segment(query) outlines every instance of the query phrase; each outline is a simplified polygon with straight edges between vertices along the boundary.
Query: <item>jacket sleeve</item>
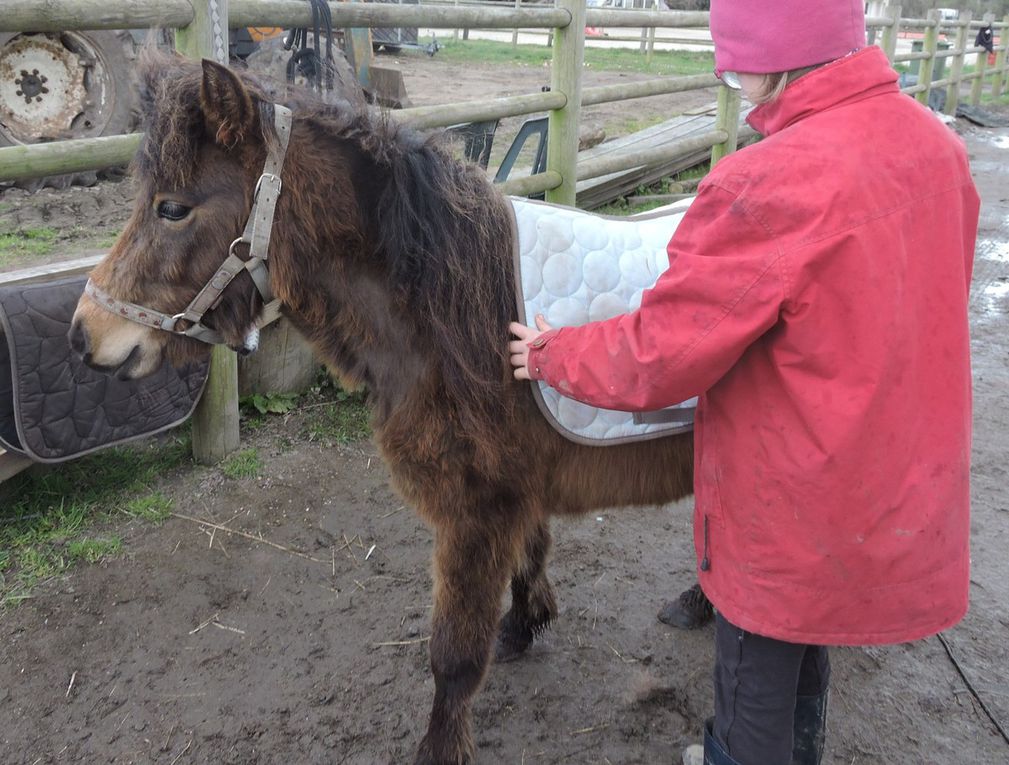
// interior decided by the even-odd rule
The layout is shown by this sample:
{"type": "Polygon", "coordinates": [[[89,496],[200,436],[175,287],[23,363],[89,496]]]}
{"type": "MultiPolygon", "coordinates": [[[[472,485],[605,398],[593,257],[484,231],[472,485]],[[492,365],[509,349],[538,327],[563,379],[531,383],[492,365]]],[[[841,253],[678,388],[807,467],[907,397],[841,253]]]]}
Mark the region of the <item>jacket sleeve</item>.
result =
{"type": "Polygon", "coordinates": [[[629,411],[647,411],[668,407],[705,391],[722,377],[752,343],[776,323],[787,289],[787,273],[771,230],[746,209],[746,204],[724,188],[705,183],[668,245],[670,264],[652,289],[645,291],[639,310],[609,320],[555,330],[541,336],[530,346],[529,367],[531,375],[557,389],[562,395],[602,408],[629,411]]]}

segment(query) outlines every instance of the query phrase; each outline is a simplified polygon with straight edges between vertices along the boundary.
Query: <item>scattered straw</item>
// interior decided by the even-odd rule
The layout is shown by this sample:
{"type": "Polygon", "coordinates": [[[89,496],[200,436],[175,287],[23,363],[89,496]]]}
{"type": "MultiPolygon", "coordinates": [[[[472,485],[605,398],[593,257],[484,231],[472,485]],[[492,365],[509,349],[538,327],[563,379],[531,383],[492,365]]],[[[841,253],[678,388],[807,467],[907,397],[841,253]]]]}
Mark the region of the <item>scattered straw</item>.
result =
{"type": "Polygon", "coordinates": [[[419,644],[427,642],[431,640],[430,636],[416,639],[403,641],[390,641],[374,643],[373,647],[405,646],[419,644]]]}
{"type": "Polygon", "coordinates": [[[219,613],[215,613],[212,617],[201,623],[196,627],[189,632],[190,635],[196,634],[198,632],[213,623],[216,619],[219,613]]]}
{"type": "Polygon", "coordinates": [[[74,671],[71,677],[65,694],[65,698],[69,698],[69,696],[74,685],[76,677],[76,671],[74,671]]]}
{"type": "Polygon", "coordinates": [[[246,634],[244,630],[226,625],[214,620],[211,625],[222,630],[229,631],[237,634],[244,635],[246,634]]]}
{"type": "Polygon", "coordinates": [[[597,731],[605,729],[609,727],[608,723],[597,725],[572,731],[569,735],[580,735],[597,731]]]}
{"type": "Polygon", "coordinates": [[[171,761],[170,765],[175,765],[176,762],[188,751],[192,744],[194,740],[190,740],[186,745],[184,749],[171,761]]]}
{"type": "Polygon", "coordinates": [[[211,528],[223,531],[229,534],[233,534],[255,542],[273,547],[286,553],[292,555],[317,563],[326,563],[324,561],[294,549],[285,546],[259,536],[254,535],[219,524],[179,513],[173,512],[172,515],[179,518],[211,528]]]}

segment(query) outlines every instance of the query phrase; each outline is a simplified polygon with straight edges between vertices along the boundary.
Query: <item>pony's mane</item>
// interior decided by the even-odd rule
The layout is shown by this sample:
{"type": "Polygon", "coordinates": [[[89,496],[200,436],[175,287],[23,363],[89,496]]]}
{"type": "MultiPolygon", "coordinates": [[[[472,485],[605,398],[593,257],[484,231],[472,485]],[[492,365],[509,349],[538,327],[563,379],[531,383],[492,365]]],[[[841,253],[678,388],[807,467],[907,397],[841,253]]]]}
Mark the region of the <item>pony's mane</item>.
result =
{"type": "MultiPolygon", "coordinates": [[[[314,133],[336,139],[358,150],[376,165],[377,179],[368,179],[378,190],[377,206],[365,214],[372,216],[376,255],[384,259],[392,291],[404,298],[409,314],[426,327],[440,363],[444,397],[463,421],[463,430],[475,435],[508,415],[508,396],[503,394],[510,377],[506,349],[508,320],[515,315],[510,223],[505,202],[479,168],[455,159],[442,133],[423,133],[396,123],[384,112],[369,106],[359,88],[344,86],[338,101],[326,104],[309,92],[274,86],[245,72],[237,73],[253,95],[269,105],[276,101],[291,107],[296,118],[314,125],[314,133]]],[[[136,161],[140,174],[163,186],[182,187],[195,166],[200,145],[207,140],[199,104],[202,70],[198,63],[157,55],[146,57],[143,98],[146,136],[136,161]]]]}

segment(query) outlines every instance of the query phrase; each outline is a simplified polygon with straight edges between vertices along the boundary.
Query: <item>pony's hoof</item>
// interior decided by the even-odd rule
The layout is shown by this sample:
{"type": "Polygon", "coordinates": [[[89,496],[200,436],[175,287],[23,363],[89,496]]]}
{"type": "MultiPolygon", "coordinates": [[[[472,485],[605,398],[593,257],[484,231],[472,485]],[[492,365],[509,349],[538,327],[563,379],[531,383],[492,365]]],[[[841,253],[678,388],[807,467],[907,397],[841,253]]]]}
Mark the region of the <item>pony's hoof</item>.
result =
{"type": "Polygon", "coordinates": [[[432,751],[432,747],[429,743],[426,736],[420,746],[414,761],[414,765],[471,765],[473,759],[464,753],[460,753],[457,757],[448,757],[438,756],[432,751]]]}
{"type": "Polygon", "coordinates": [[[498,636],[495,646],[495,663],[505,663],[516,660],[522,656],[532,644],[533,640],[532,635],[526,636],[516,636],[511,633],[502,631],[498,636]]]}

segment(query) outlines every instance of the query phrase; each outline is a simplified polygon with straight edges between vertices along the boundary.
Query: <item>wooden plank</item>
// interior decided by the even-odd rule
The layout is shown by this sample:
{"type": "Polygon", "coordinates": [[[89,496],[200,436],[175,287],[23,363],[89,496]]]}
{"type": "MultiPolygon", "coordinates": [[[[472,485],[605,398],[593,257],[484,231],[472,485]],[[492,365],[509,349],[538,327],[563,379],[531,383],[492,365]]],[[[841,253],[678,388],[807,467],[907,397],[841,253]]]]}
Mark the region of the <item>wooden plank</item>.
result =
{"type": "Polygon", "coordinates": [[[712,115],[716,113],[718,108],[718,100],[714,101],[714,102],[682,112],[682,114],[690,116],[705,115],[712,115]]]}
{"type": "MultiPolygon", "coordinates": [[[[634,191],[638,186],[650,184],[702,163],[711,155],[707,149],[693,152],[653,167],[633,167],[601,177],[579,182],[577,189],[577,206],[587,209],[593,209],[634,191]]],[[[664,122],[620,139],[604,143],[588,151],[579,153],[579,162],[609,155],[616,155],[642,147],[652,148],[666,143],[698,136],[715,129],[715,117],[710,115],[680,115],[664,122]]],[[[751,128],[743,125],[748,109],[739,118],[740,123],[737,140],[740,145],[753,140],[757,135],[751,128]]]]}
{"type": "Polygon", "coordinates": [[[87,274],[98,264],[105,255],[105,252],[96,252],[80,258],[26,268],[8,272],[0,273],[0,286],[8,286],[46,281],[87,274]]]}

